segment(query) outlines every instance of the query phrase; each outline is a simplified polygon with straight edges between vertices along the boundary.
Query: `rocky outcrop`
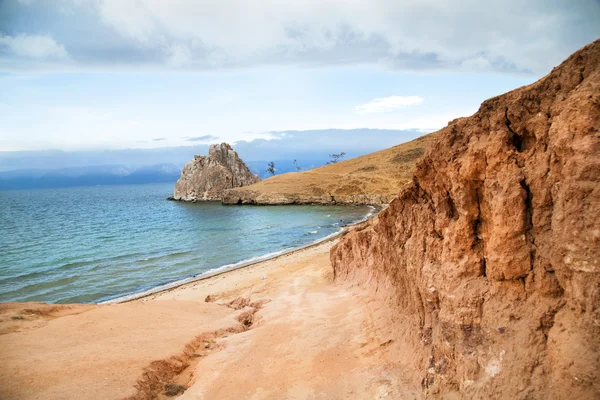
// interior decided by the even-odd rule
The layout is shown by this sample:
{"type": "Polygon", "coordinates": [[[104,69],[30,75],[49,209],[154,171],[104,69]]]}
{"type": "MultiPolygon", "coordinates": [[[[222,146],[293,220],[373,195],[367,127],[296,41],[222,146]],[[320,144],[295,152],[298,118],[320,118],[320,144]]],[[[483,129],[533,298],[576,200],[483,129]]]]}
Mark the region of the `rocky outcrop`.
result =
{"type": "Polygon", "coordinates": [[[186,164],[182,171],[181,175],[174,188],[173,200],[194,201],[221,200],[225,190],[249,185],[260,181],[259,177],[251,172],[228,143],[210,145],[208,157],[196,155],[193,160],[186,164]]]}
{"type": "Polygon", "coordinates": [[[247,189],[242,190],[229,190],[224,193],[222,200],[223,204],[278,205],[307,204],[349,205],[363,204],[372,205],[380,205],[389,203],[394,197],[393,195],[379,194],[366,194],[344,195],[332,194],[314,195],[298,193],[284,193],[272,192],[264,193],[247,189]]]}
{"type": "Polygon", "coordinates": [[[579,399],[600,397],[600,40],[578,51],[539,82],[485,101],[475,115],[453,121],[439,132],[435,142],[417,164],[412,182],[377,218],[348,233],[330,252],[336,280],[365,286],[388,301],[396,316],[395,340],[412,351],[398,357],[409,361],[415,384],[420,384],[425,398],[579,399]]]}

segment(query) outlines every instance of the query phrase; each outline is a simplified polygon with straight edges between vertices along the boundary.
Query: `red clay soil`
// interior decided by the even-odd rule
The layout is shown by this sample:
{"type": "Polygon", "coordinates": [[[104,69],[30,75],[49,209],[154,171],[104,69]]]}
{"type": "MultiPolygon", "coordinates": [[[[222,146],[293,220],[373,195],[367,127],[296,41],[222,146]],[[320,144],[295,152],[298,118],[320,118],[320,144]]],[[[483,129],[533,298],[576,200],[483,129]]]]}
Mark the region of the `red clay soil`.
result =
{"type": "Polygon", "coordinates": [[[424,397],[441,398],[572,399],[600,399],[600,40],[579,50],[538,82],[485,101],[473,116],[456,120],[437,133],[436,141],[417,164],[411,184],[375,219],[350,233],[332,249],[331,258],[337,280],[367,286],[396,310],[395,340],[411,351],[404,356],[413,363],[413,383],[420,383],[424,397]]]}

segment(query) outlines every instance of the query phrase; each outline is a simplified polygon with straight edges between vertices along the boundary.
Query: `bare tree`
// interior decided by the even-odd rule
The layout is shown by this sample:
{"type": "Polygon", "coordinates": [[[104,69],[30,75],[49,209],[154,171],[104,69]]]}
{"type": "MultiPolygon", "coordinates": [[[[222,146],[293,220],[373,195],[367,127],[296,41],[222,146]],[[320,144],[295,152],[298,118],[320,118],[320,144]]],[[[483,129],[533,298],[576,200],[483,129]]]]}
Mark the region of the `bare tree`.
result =
{"type": "Polygon", "coordinates": [[[268,163],[268,169],[265,171],[271,174],[273,177],[275,174],[275,163],[272,161],[268,163]]]}
{"type": "Polygon", "coordinates": [[[301,166],[300,168],[299,166],[296,159],[294,159],[293,162],[295,166],[297,172],[298,172],[301,170],[301,166]]]}
{"type": "Polygon", "coordinates": [[[344,152],[339,153],[329,154],[329,155],[331,158],[331,160],[326,163],[326,165],[338,163],[337,162],[347,154],[344,152]]]}

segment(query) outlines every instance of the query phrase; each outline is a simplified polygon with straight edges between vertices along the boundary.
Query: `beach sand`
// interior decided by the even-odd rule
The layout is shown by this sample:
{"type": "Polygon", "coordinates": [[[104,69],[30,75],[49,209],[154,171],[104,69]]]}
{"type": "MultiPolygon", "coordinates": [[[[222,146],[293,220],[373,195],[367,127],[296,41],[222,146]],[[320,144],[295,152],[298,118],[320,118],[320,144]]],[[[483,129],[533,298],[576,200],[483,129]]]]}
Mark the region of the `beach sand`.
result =
{"type": "Polygon", "coordinates": [[[350,287],[334,283],[329,258],[333,240],[270,260],[125,303],[104,305],[45,305],[37,303],[0,305],[0,399],[121,399],[172,398],[191,399],[280,399],[418,398],[417,389],[402,381],[404,365],[410,356],[403,346],[390,340],[388,308],[378,303],[359,287],[350,287]]]}

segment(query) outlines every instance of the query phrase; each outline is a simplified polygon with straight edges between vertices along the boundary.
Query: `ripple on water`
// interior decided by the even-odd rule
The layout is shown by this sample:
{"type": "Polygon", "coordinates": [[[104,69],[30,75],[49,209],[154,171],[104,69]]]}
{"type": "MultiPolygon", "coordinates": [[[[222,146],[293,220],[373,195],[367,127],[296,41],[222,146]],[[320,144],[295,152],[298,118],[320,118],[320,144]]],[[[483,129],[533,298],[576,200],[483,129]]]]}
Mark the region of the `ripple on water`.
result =
{"type": "Polygon", "coordinates": [[[4,207],[0,208],[0,301],[91,302],[108,299],[141,291],[265,254],[303,245],[336,232],[340,228],[333,221],[349,221],[361,219],[371,210],[367,207],[305,206],[274,207],[224,206],[214,202],[190,204],[169,202],[164,199],[172,192],[172,184],[153,184],[34,190],[6,191],[1,192],[4,207]]]}

